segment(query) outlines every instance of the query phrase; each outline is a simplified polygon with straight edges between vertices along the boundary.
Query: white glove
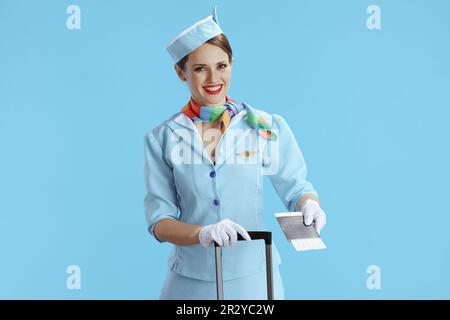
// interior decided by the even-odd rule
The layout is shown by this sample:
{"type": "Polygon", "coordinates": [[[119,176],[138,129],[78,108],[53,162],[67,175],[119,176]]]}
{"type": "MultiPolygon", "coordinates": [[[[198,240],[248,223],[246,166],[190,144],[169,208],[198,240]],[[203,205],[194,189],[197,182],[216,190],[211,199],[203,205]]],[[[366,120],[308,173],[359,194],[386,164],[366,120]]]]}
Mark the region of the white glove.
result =
{"type": "Polygon", "coordinates": [[[250,236],[244,228],[238,224],[228,219],[224,219],[218,223],[204,226],[200,231],[199,236],[199,240],[201,245],[206,248],[213,243],[214,240],[218,245],[226,247],[229,246],[233,246],[237,241],[237,232],[245,239],[249,241],[251,240],[250,236]]]}
{"type": "Polygon", "coordinates": [[[304,224],[308,226],[315,222],[315,226],[316,232],[320,234],[320,232],[326,224],[326,216],[324,212],[320,207],[317,201],[310,199],[306,199],[302,204],[301,209],[302,214],[303,212],[304,220],[304,224]]]}

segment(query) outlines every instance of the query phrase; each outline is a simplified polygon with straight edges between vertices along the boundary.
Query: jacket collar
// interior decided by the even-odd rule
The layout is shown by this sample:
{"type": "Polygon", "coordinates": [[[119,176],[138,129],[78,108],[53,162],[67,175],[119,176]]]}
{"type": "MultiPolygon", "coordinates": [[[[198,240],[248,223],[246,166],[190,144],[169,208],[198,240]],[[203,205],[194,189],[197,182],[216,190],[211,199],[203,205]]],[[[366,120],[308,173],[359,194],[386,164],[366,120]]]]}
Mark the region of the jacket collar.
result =
{"type": "MultiPolygon", "coordinates": [[[[187,116],[181,112],[178,114],[176,114],[172,120],[176,123],[194,132],[194,138],[196,141],[193,145],[193,150],[199,155],[206,159],[210,159],[205,148],[204,150],[202,139],[196,127],[191,119],[187,116]]],[[[219,146],[223,143],[227,143],[225,137],[229,129],[233,126],[239,123],[247,114],[247,110],[243,109],[236,115],[232,118],[229,125],[227,129],[220,139],[216,147],[216,163],[215,168],[218,169],[222,166],[226,159],[223,158],[217,150],[220,150],[219,146]]],[[[244,135],[237,140],[237,145],[241,144],[244,140],[244,135]]],[[[250,126],[245,128],[249,131],[251,130],[250,126]]],[[[172,125],[168,125],[173,128],[171,129],[175,129],[172,125]]],[[[210,164],[213,166],[212,161],[210,164]]],[[[230,153],[228,156],[232,155],[230,153]]]]}
{"type": "MultiPolygon", "coordinates": [[[[194,124],[192,120],[187,116],[183,113],[181,112],[172,120],[182,126],[194,131],[198,131],[194,124]]],[[[248,111],[244,108],[236,115],[232,118],[229,125],[227,129],[229,128],[235,123],[239,121],[245,117],[248,111]]]]}

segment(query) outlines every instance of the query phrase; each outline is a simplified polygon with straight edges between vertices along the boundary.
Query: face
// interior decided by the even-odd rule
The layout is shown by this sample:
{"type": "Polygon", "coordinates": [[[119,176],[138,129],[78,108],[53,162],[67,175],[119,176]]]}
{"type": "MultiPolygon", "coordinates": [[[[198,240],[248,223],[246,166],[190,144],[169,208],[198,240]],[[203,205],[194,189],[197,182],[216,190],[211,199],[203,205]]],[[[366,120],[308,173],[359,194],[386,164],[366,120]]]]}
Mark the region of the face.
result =
{"type": "Polygon", "coordinates": [[[209,106],[220,105],[224,105],[226,101],[226,97],[230,84],[232,67],[229,61],[227,53],[217,46],[206,43],[190,53],[183,71],[175,64],[175,68],[180,79],[188,82],[192,97],[198,104],[209,106]]]}

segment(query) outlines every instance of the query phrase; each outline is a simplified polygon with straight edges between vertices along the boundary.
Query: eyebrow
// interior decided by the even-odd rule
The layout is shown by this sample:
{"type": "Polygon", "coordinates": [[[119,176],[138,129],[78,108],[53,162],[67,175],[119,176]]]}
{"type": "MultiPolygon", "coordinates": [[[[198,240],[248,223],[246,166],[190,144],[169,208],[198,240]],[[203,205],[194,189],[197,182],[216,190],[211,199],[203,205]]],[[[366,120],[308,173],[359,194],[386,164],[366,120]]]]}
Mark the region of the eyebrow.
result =
{"type": "MultiPolygon", "coordinates": [[[[208,66],[205,64],[194,64],[193,67],[200,66],[208,66]]],[[[221,62],[216,63],[216,65],[226,63],[225,59],[224,61],[219,61],[221,62]]]]}

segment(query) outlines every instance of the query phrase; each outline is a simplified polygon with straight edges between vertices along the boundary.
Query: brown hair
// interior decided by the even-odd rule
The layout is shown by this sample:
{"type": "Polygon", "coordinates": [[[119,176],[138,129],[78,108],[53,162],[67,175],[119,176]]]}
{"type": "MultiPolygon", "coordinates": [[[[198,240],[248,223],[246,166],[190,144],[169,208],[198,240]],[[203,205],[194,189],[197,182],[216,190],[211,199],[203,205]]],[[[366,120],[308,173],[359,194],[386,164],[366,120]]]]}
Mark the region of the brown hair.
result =
{"type": "MultiPolygon", "coordinates": [[[[229,61],[231,64],[232,58],[232,49],[226,36],[222,33],[212,38],[205,42],[214,45],[220,48],[226,52],[228,56],[229,61]]],[[[188,54],[182,58],[177,64],[180,69],[184,70],[185,65],[188,60],[189,56],[189,54],[188,54]]]]}

